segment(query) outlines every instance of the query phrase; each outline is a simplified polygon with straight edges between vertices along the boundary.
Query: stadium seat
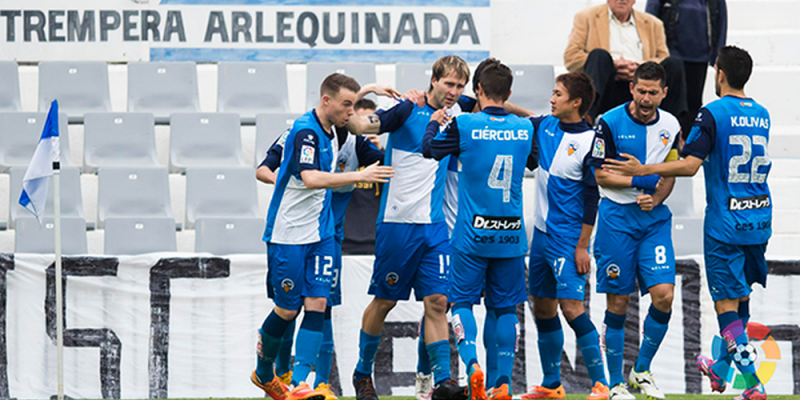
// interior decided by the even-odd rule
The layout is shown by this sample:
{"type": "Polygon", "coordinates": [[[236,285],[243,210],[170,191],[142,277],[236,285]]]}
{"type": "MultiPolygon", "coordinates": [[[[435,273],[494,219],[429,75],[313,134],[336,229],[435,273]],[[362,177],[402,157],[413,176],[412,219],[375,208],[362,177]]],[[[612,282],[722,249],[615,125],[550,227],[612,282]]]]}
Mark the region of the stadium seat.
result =
{"type": "Polygon", "coordinates": [[[694,207],[694,199],[692,178],[686,178],[680,177],[676,179],[675,184],[669,197],[665,200],[665,204],[669,207],[673,215],[673,216],[686,217],[695,217],[696,215],[694,207]]]}
{"type": "Polygon", "coordinates": [[[152,112],[157,123],[167,123],[171,114],[179,112],[196,112],[200,110],[197,80],[197,71],[195,62],[130,62],[128,66],[128,111],[135,112],[152,112]]]}
{"type": "Polygon", "coordinates": [[[170,123],[170,171],[174,173],[183,173],[189,167],[229,167],[246,166],[242,150],[239,118],[237,114],[229,113],[177,113],[172,116],[170,123]]]}
{"type": "Polygon", "coordinates": [[[423,91],[427,90],[431,80],[432,74],[432,68],[430,64],[414,63],[398,63],[396,66],[396,88],[401,94],[411,89],[418,89],[423,91]]]}
{"type": "MultiPolygon", "coordinates": [[[[7,172],[10,167],[18,166],[27,167],[37,146],[42,133],[47,114],[34,112],[0,112],[0,172],[7,172]]],[[[62,165],[71,164],[67,119],[67,115],[59,112],[60,149],[62,165]]]]}
{"type": "MultiPolygon", "coordinates": [[[[78,167],[65,167],[61,168],[60,186],[61,200],[60,204],[61,214],[64,217],[74,217],[84,219],[84,212],[81,188],[80,172],[78,167]]],[[[15,221],[19,218],[33,215],[18,203],[22,190],[22,183],[27,167],[15,167],[10,169],[9,208],[9,226],[15,226],[15,221]]],[[[54,200],[53,180],[51,179],[47,195],[47,200],[43,216],[50,217],[54,215],[54,200]]]]}
{"type": "Polygon", "coordinates": [[[344,74],[357,80],[360,85],[372,83],[376,82],[375,64],[369,63],[317,63],[313,62],[307,64],[306,109],[310,109],[314,107],[318,104],[320,96],[320,86],[324,79],[329,75],[336,72],[344,74]]]}
{"type": "Polygon", "coordinates": [[[186,228],[190,229],[194,228],[196,219],[207,217],[258,217],[258,203],[255,173],[254,169],[249,167],[241,168],[190,168],[186,170],[186,213],[185,217],[186,228]]]}
{"type": "Polygon", "coordinates": [[[672,237],[676,257],[680,257],[692,255],[698,255],[703,254],[703,229],[704,219],[700,217],[685,217],[673,216],[672,237]]]}
{"type": "Polygon", "coordinates": [[[166,217],[173,218],[170,197],[168,173],[165,168],[143,168],[102,167],[98,171],[98,216],[97,223],[99,228],[103,228],[106,218],[123,217],[166,217]]]}
{"type": "Polygon", "coordinates": [[[119,217],[108,219],[105,224],[104,255],[133,255],[158,252],[172,252],[177,251],[177,243],[175,229],[175,220],[170,217],[119,217]]]}
{"type": "Polygon", "coordinates": [[[3,83],[0,87],[0,111],[21,111],[20,90],[20,83],[17,63],[13,61],[0,61],[0,75],[3,79],[3,83]]]}
{"type": "Polygon", "coordinates": [[[196,219],[195,252],[207,252],[217,255],[242,254],[264,254],[266,246],[262,239],[265,223],[264,218],[255,218],[200,218],[196,219]]]}
{"type": "Polygon", "coordinates": [[[509,100],[510,102],[528,109],[537,114],[549,114],[550,110],[549,100],[551,97],[555,78],[553,65],[509,65],[513,73],[513,89],[512,94],[509,100]]]}
{"type": "MultiPolygon", "coordinates": [[[[41,226],[34,216],[26,216],[15,220],[15,253],[30,253],[51,254],[55,253],[54,221],[52,217],[44,218],[41,226]]],[[[87,245],[86,224],[84,217],[64,216],[61,219],[61,251],[63,255],[76,255],[88,253],[87,245]]]]}
{"type": "Polygon", "coordinates": [[[108,65],[104,62],[72,62],[44,61],[39,63],[39,111],[44,112],[48,111],[53,100],[58,100],[60,112],[66,113],[69,117],[69,122],[82,122],[85,113],[92,112],[102,112],[111,111],[108,70],[108,65]]]}
{"type": "Polygon", "coordinates": [[[153,114],[147,113],[90,113],[85,115],[84,130],[84,155],[83,166],[84,172],[95,173],[99,167],[116,166],[158,166],[153,114]]]}
{"type": "Polygon", "coordinates": [[[301,114],[289,113],[279,113],[275,114],[258,114],[256,118],[256,137],[255,160],[256,167],[262,162],[265,157],[267,152],[275,141],[287,128],[291,128],[295,120],[301,114]]]}
{"type": "Polygon", "coordinates": [[[285,63],[273,62],[219,62],[218,68],[217,112],[231,112],[240,114],[242,123],[249,124],[255,123],[256,114],[263,112],[285,113],[289,111],[288,96],[288,84],[286,67],[285,63]]]}

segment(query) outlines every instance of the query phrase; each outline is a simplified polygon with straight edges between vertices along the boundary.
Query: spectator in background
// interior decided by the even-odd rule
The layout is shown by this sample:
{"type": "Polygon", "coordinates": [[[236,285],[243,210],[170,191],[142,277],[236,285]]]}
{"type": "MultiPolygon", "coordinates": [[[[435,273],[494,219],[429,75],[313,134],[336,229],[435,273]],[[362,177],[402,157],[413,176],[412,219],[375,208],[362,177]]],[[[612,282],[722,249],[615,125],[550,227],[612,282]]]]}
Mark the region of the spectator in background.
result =
{"type": "Polygon", "coordinates": [[[688,112],[684,118],[680,118],[683,134],[687,136],[695,116],[703,103],[703,93],[708,66],[715,63],[719,49],[726,44],[727,24],[727,9],[725,0],[648,0],[646,7],[647,12],[660,18],[663,23],[668,48],[671,55],[683,61],[685,75],[688,112]]]}
{"type": "Polygon", "coordinates": [[[632,99],[630,91],[630,83],[637,66],[646,61],[659,62],[666,69],[668,93],[662,104],[662,108],[676,116],[687,114],[686,87],[682,60],[670,56],[662,22],[653,16],[633,10],[634,0],[608,0],[607,4],[591,7],[580,12],[575,15],[573,27],[564,56],[565,65],[570,72],[583,71],[592,78],[598,93],[589,115],[593,122],[598,115],[614,107],[632,99]]]}

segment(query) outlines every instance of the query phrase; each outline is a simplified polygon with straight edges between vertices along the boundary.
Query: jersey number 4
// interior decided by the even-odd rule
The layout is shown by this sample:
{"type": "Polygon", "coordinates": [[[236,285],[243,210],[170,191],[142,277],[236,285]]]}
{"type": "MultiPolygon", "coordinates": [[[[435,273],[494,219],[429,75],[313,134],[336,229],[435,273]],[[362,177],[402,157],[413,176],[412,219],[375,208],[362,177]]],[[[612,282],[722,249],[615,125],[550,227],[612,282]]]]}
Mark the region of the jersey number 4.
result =
{"type": "Polygon", "coordinates": [[[488,187],[494,189],[499,189],[503,190],[503,202],[510,202],[510,195],[512,180],[513,160],[513,156],[509,155],[497,155],[488,179],[488,187]],[[500,175],[501,168],[503,171],[502,178],[500,175]]]}
{"type": "Polygon", "coordinates": [[[729,168],[728,183],[764,183],[766,180],[766,174],[758,173],[759,166],[769,165],[771,162],[767,153],[767,146],[768,142],[766,137],[758,135],[754,135],[751,140],[750,136],[742,135],[733,135],[729,137],[729,145],[735,145],[742,146],[744,152],[740,155],[731,157],[729,164],[729,168]],[[764,156],[760,156],[752,157],[752,146],[756,145],[761,146],[764,150],[764,156]],[[739,166],[747,164],[752,158],[751,173],[739,172],[739,166]]]}

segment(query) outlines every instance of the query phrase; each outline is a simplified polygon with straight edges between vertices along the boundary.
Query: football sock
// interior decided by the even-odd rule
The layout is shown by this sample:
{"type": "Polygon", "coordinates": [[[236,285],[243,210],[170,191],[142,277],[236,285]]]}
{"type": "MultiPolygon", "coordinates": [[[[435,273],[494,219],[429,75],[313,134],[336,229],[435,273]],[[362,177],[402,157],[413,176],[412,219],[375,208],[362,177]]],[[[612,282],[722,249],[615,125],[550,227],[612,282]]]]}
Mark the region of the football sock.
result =
{"type": "Polygon", "coordinates": [[[746,331],[750,318],[750,309],[749,305],[750,301],[749,299],[740,302],[738,308],[738,316],[742,321],[745,331],[746,331]]]}
{"type": "Polygon", "coordinates": [[[608,386],[605,375],[605,367],[599,345],[599,335],[588,315],[585,312],[568,323],[575,333],[577,339],[577,343],[580,349],[593,387],[596,381],[608,386]]]}
{"type": "Polygon", "coordinates": [[[456,332],[456,341],[458,352],[468,369],[475,363],[477,363],[477,351],[476,347],[477,329],[477,323],[473,313],[471,304],[463,303],[454,304],[452,311],[452,323],[454,332],[456,332]]]}
{"type": "Polygon", "coordinates": [[[425,330],[424,326],[425,321],[424,317],[420,320],[419,327],[419,334],[417,344],[418,361],[417,365],[416,372],[421,373],[424,375],[431,375],[431,363],[427,351],[425,343],[424,334],[425,330]]]}
{"type": "Polygon", "coordinates": [[[305,381],[311,371],[313,363],[317,360],[323,338],[324,312],[312,311],[306,311],[297,336],[297,341],[303,345],[297,347],[293,371],[292,382],[295,386],[299,383],[305,381]]]}
{"type": "Polygon", "coordinates": [[[544,376],[542,382],[542,386],[550,389],[561,387],[560,376],[561,359],[564,342],[563,330],[558,315],[554,317],[545,319],[535,319],[538,335],[537,343],[544,376]]]}
{"type": "Polygon", "coordinates": [[[497,317],[497,326],[496,330],[497,334],[497,377],[493,387],[498,387],[503,384],[511,384],[510,380],[512,375],[517,342],[517,332],[519,322],[516,313],[516,307],[510,307],[495,309],[497,317]]]}
{"type": "Polygon", "coordinates": [[[650,371],[652,360],[656,353],[667,332],[671,312],[665,312],[658,310],[655,306],[651,304],[646,318],[644,324],[642,341],[635,366],[635,371],[638,373],[650,371]]]}
{"type": "Polygon", "coordinates": [[[484,323],[484,330],[483,339],[486,352],[486,384],[487,388],[493,386],[498,374],[497,333],[497,316],[494,309],[490,308],[486,308],[486,317],[484,323]]]}
{"type": "Polygon", "coordinates": [[[745,332],[743,323],[736,312],[731,311],[718,315],[718,320],[720,327],[721,336],[730,343],[734,342],[738,347],[729,354],[728,358],[733,359],[734,363],[744,378],[748,388],[757,385],[760,381],[756,374],[755,366],[752,362],[746,361],[737,361],[736,358],[740,348],[748,345],[748,338],[745,332]]]}
{"type": "Polygon", "coordinates": [[[257,360],[256,375],[262,383],[267,383],[272,381],[274,377],[274,362],[281,345],[282,338],[285,331],[292,321],[283,319],[273,310],[264,321],[259,332],[259,342],[257,354],[257,360]]]}
{"type": "Polygon", "coordinates": [[[280,349],[277,357],[275,361],[275,372],[278,376],[282,376],[292,370],[292,349],[296,323],[293,319],[285,331],[281,340],[280,349]]]}
{"type": "Polygon", "coordinates": [[[431,361],[432,369],[434,376],[435,384],[437,385],[443,381],[451,379],[450,372],[450,346],[448,340],[442,340],[430,344],[426,347],[431,361]]]}
{"type": "Polygon", "coordinates": [[[328,383],[331,369],[334,350],[331,307],[329,305],[326,309],[325,316],[323,323],[323,332],[322,341],[318,356],[315,363],[315,369],[316,375],[314,387],[318,387],[320,383],[328,383]]]}
{"type": "Polygon", "coordinates": [[[370,335],[362,330],[360,331],[359,346],[359,359],[357,363],[354,376],[358,379],[372,376],[373,366],[380,341],[380,335],[370,335]]]}
{"type": "Polygon", "coordinates": [[[623,375],[623,362],[624,350],[625,330],[624,326],[626,315],[618,315],[606,309],[605,318],[606,331],[605,333],[606,355],[609,373],[610,387],[613,387],[621,383],[625,383],[623,375]]]}

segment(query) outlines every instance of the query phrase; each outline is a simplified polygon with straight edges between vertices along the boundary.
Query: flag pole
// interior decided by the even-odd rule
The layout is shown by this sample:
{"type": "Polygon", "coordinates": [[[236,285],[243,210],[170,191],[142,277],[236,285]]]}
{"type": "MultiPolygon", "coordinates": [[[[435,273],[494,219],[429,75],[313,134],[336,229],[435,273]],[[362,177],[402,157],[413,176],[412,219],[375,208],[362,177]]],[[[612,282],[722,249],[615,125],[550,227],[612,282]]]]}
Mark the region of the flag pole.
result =
{"type": "Polygon", "coordinates": [[[63,342],[63,327],[64,329],[62,274],[61,243],[60,198],[60,161],[53,161],[53,168],[54,207],[55,269],[56,303],[57,341],[57,400],[64,400],[63,342]]]}

